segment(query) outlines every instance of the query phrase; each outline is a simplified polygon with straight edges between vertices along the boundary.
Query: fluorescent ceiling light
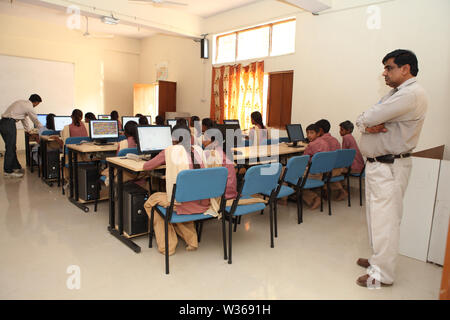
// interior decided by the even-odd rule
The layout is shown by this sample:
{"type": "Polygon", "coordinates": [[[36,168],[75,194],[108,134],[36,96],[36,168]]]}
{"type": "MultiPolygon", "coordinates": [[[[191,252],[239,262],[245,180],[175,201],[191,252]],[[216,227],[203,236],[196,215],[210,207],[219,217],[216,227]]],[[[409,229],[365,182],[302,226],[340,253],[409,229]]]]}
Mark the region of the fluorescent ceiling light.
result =
{"type": "Polygon", "coordinates": [[[331,8],[331,5],[329,0],[284,0],[284,1],[294,5],[312,13],[317,13],[324,10],[331,8]]]}
{"type": "Polygon", "coordinates": [[[106,24],[112,25],[116,25],[121,20],[119,19],[118,19],[112,16],[102,16],[101,19],[102,22],[106,24]]]}

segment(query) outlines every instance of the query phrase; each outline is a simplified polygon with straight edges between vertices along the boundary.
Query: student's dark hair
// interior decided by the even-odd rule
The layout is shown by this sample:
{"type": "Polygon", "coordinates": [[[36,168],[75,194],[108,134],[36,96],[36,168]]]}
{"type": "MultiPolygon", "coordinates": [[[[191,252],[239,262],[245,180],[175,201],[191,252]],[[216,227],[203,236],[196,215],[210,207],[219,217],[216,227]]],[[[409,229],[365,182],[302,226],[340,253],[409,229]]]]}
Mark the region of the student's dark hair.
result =
{"type": "Polygon", "coordinates": [[[194,115],[195,116],[191,116],[190,121],[190,126],[191,126],[193,127],[195,122],[198,121],[200,121],[200,118],[199,117],[194,115]]]}
{"type": "Polygon", "coordinates": [[[202,125],[206,127],[206,131],[207,130],[213,127],[214,126],[213,121],[209,118],[206,118],[202,119],[202,125]]]}
{"type": "Polygon", "coordinates": [[[138,113],[134,116],[137,117],[139,117],[144,116],[142,114],[138,113]]]}
{"type": "Polygon", "coordinates": [[[119,120],[119,116],[118,112],[114,110],[114,112],[113,110],[110,114],[111,118],[111,120],[119,120]]]}
{"type": "Polygon", "coordinates": [[[85,115],[85,119],[90,120],[88,121],[92,120],[96,120],[96,119],[95,115],[91,112],[87,112],[85,115]]]}
{"type": "Polygon", "coordinates": [[[257,125],[261,126],[261,129],[265,129],[265,127],[262,120],[262,116],[260,112],[259,111],[255,111],[251,113],[251,118],[257,125]]]}
{"type": "Polygon", "coordinates": [[[142,116],[142,114],[139,118],[139,125],[147,125],[149,124],[148,120],[146,116],[142,116]]]}
{"type": "Polygon", "coordinates": [[[306,131],[316,131],[314,132],[319,133],[320,129],[320,127],[315,123],[313,124],[311,124],[307,126],[306,131]]]}
{"type": "Polygon", "coordinates": [[[319,128],[323,129],[324,133],[328,133],[330,130],[331,126],[329,121],[325,119],[322,119],[318,121],[317,120],[316,124],[319,128]]]}
{"type": "Polygon", "coordinates": [[[79,127],[83,118],[83,113],[82,111],[78,109],[74,109],[71,116],[74,124],[79,127]]]}
{"type": "Polygon", "coordinates": [[[164,125],[164,118],[162,116],[158,115],[157,117],[156,115],[155,121],[156,125],[164,125]]]}
{"type": "Polygon", "coordinates": [[[419,70],[418,67],[418,61],[416,56],[412,51],[403,49],[398,49],[389,53],[383,58],[382,63],[385,64],[387,60],[391,59],[389,58],[394,58],[394,62],[398,67],[402,67],[404,65],[409,64],[410,66],[410,72],[413,76],[417,76],[419,70]]]}
{"type": "Polygon", "coordinates": [[[183,143],[183,137],[178,137],[180,136],[175,137],[178,139],[179,144],[183,145],[183,146],[188,154],[190,153],[191,159],[195,170],[200,168],[200,164],[196,163],[194,156],[194,153],[191,144],[191,134],[190,130],[186,124],[185,121],[183,122],[177,122],[177,123],[173,128],[172,132],[174,132],[177,130],[185,130],[186,134],[186,136],[188,139],[188,143],[183,143]],[[190,148],[190,150],[187,149],[190,148]]]}
{"type": "Polygon", "coordinates": [[[127,122],[124,129],[124,134],[127,138],[131,136],[134,138],[135,143],[137,143],[138,138],[137,137],[137,125],[138,125],[135,121],[131,120],[127,122]]]}
{"type": "Polygon", "coordinates": [[[348,120],[345,121],[341,123],[340,122],[340,127],[341,127],[345,130],[351,133],[353,132],[354,128],[354,126],[352,122],[348,120]]]}
{"type": "Polygon", "coordinates": [[[55,126],[54,122],[55,114],[51,113],[49,113],[48,115],[47,113],[46,120],[46,128],[50,130],[55,130],[55,126]]]}
{"type": "Polygon", "coordinates": [[[182,124],[187,125],[187,123],[186,119],[182,118],[178,118],[177,120],[176,118],[176,124],[182,124]]]}
{"type": "Polygon", "coordinates": [[[42,101],[41,97],[37,94],[32,94],[31,96],[30,94],[29,101],[34,102],[40,102],[38,103],[42,102],[42,101]]]}

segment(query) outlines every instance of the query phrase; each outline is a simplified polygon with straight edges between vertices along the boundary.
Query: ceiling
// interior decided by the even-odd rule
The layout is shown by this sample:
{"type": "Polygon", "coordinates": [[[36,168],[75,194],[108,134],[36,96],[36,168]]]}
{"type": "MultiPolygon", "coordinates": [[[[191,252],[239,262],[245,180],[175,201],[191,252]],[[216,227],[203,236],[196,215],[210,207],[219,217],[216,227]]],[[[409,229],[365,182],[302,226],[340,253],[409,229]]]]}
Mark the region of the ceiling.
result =
{"type": "MultiPolygon", "coordinates": [[[[44,2],[33,0],[0,0],[0,14],[4,14],[16,16],[26,17],[64,26],[66,26],[67,22],[68,14],[65,7],[50,6],[44,2]]],[[[161,10],[162,15],[168,10],[172,10],[194,16],[198,18],[205,18],[233,9],[253,3],[262,0],[172,0],[178,2],[187,3],[187,6],[167,5],[135,4],[135,7],[151,8],[153,10],[161,10]]],[[[145,38],[160,33],[165,33],[163,28],[153,28],[148,26],[135,24],[122,20],[116,25],[109,25],[105,24],[100,21],[100,15],[81,11],[81,17],[80,33],[86,32],[86,16],[88,16],[89,30],[89,34],[111,34],[134,38],[145,38]]],[[[112,10],[115,2],[122,5],[128,3],[128,0],[108,0],[108,4],[112,10]]]]}

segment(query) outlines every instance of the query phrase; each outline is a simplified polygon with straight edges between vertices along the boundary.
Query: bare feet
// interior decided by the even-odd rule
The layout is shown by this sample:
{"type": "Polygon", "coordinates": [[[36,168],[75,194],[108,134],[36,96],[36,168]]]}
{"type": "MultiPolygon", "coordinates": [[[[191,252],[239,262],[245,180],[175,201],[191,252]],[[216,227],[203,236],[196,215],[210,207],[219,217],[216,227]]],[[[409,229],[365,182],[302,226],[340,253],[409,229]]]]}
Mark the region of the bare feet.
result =
{"type": "Polygon", "coordinates": [[[314,210],[318,208],[320,206],[321,202],[320,198],[318,197],[317,196],[314,200],[313,205],[312,203],[311,209],[314,210]]]}

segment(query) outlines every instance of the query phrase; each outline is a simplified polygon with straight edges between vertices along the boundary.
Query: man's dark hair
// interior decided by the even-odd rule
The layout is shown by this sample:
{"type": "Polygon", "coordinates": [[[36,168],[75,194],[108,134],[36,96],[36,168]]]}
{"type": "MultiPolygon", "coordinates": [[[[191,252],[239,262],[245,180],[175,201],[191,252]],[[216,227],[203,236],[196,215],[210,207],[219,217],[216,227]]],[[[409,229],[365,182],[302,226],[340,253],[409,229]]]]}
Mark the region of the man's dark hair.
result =
{"type": "Polygon", "coordinates": [[[55,126],[54,122],[55,114],[51,113],[49,113],[48,115],[47,113],[46,120],[46,128],[50,130],[55,130],[55,126]]]}
{"type": "Polygon", "coordinates": [[[88,119],[89,121],[93,120],[97,120],[96,119],[95,115],[91,112],[87,112],[85,115],[85,119],[88,119]]]}
{"type": "Polygon", "coordinates": [[[324,133],[328,133],[330,130],[331,126],[329,121],[325,119],[322,119],[318,121],[317,120],[316,125],[320,128],[322,129],[324,133]]]}
{"type": "Polygon", "coordinates": [[[42,102],[42,100],[40,96],[36,94],[32,94],[29,98],[29,102],[30,101],[34,103],[35,102],[40,102],[38,103],[42,102]]]}
{"type": "Polygon", "coordinates": [[[158,115],[157,117],[156,115],[155,121],[156,125],[164,125],[164,118],[162,116],[158,115]]]}
{"type": "Polygon", "coordinates": [[[341,127],[345,130],[351,133],[353,132],[354,128],[354,126],[352,122],[348,120],[346,121],[345,121],[341,123],[340,122],[340,127],[341,127]]]}
{"type": "Polygon", "coordinates": [[[306,131],[316,131],[314,132],[319,133],[320,130],[318,129],[320,129],[318,125],[314,123],[315,124],[311,124],[307,126],[306,131]]]}
{"type": "Polygon", "coordinates": [[[124,134],[127,138],[131,136],[134,140],[136,144],[138,139],[137,126],[138,125],[135,121],[131,120],[127,122],[124,128],[124,134]]]}
{"type": "Polygon", "coordinates": [[[111,118],[111,120],[119,120],[119,116],[118,112],[114,110],[114,112],[113,110],[110,114],[111,118]]]}
{"type": "Polygon", "coordinates": [[[207,130],[213,127],[214,126],[213,121],[209,118],[204,118],[202,121],[202,126],[203,124],[206,128],[206,130],[207,130]]]}
{"type": "Polygon", "coordinates": [[[194,115],[195,116],[191,116],[190,121],[190,126],[191,126],[193,127],[195,122],[198,121],[200,121],[200,118],[199,117],[194,115]]]}
{"type": "Polygon", "coordinates": [[[410,66],[410,72],[413,76],[417,76],[419,70],[418,67],[418,61],[416,56],[412,51],[408,50],[401,49],[397,49],[389,53],[383,58],[382,63],[385,64],[387,60],[391,59],[389,58],[394,58],[394,62],[398,67],[402,67],[404,65],[409,64],[410,66]]]}
{"type": "Polygon", "coordinates": [[[148,118],[145,116],[141,115],[139,118],[139,125],[149,125],[148,118]]]}

